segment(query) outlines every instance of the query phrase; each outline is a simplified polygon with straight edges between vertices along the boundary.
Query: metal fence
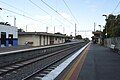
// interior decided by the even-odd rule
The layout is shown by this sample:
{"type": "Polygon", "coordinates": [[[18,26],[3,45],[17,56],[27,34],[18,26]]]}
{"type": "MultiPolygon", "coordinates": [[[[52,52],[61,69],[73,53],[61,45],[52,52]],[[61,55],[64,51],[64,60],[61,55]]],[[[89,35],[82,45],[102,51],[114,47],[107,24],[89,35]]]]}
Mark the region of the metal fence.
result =
{"type": "Polygon", "coordinates": [[[111,48],[112,45],[116,46],[113,48],[120,50],[120,37],[114,37],[112,38],[108,38],[104,40],[105,47],[106,46],[111,48]]]}

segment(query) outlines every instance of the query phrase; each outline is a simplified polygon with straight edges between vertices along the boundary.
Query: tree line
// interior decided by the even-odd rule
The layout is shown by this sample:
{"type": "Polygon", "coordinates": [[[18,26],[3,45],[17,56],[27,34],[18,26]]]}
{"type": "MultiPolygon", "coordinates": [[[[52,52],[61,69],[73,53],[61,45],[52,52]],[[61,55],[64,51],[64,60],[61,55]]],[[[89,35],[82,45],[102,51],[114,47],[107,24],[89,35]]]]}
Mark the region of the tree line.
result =
{"type": "Polygon", "coordinates": [[[8,22],[0,22],[1,25],[4,25],[11,26],[8,22]]]}
{"type": "Polygon", "coordinates": [[[103,32],[103,38],[108,37],[106,38],[115,37],[120,37],[120,13],[119,15],[115,15],[111,14],[107,17],[105,26],[103,32]],[[107,37],[106,35],[107,32],[107,37]]]}

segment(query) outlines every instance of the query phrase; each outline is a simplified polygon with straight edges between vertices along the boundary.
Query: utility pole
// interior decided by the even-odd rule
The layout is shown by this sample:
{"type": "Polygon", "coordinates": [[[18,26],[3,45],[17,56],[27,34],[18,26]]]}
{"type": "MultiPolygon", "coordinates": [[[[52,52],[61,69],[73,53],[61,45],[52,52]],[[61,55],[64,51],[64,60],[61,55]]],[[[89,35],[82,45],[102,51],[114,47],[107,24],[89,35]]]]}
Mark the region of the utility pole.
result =
{"type": "Polygon", "coordinates": [[[9,17],[14,17],[14,27],[16,27],[16,17],[14,16],[6,16],[9,17]]]}
{"type": "Polygon", "coordinates": [[[97,25],[100,27],[100,32],[101,30],[101,25],[97,25]]]}
{"type": "Polygon", "coordinates": [[[14,15],[14,27],[16,27],[16,17],[14,15]]]}
{"type": "Polygon", "coordinates": [[[96,23],[94,21],[94,33],[95,31],[96,23]]]}
{"type": "Polygon", "coordinates": [[[75,24],[75,39],[76,37],[76,22],[75,24]]]}
{"type": "Polygon", "coordinates": [[[55,32],[55,25],[54,27],[54,34],[55,32]]]}
{"type": "Polygon", "coordinates": [[[46,32],[48,32],[48,27],[46,27],[46,32]]]}
{"type": "Polygon", "coordinates": [[[27,24],[26,26],[26,33],[27,31],[27,24]]]}
{"type": "Polygon", "coordinates": [[[63,26],[63,35],[65,32],[65,28],[63,26]]]}
{"type": "MultiPolygon", "coordinates": [[[[101,16],[103,16],[107,19],[105,19],[107,23],[108,16],[104,14],[101,16]]],[[[107,26],[105,27],[106,33],[106,40],[107,38],[107,26]]]]}

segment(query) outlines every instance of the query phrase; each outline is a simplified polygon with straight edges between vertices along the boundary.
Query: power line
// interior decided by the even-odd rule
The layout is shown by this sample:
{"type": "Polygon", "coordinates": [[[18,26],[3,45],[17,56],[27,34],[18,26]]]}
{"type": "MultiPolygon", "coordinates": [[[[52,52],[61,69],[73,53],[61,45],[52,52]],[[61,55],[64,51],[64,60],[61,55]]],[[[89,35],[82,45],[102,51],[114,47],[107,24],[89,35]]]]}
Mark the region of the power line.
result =
{"type": "Polygon", "coordinates": [[[30,15],[30,14],[24,11],[13,6],[2,1],[0,1],[0,3],[2,3],[10,7],[22,12],[27,14],[30,15]]]}
{"type": "Polygon", "coordinates": [[[55,12],[62,17],[71,24],[73,25],[73,23],[68,20],[64,17],[57,11],[45,2],[42,0],[41,0],[43,3],[55,12]]]}
{"type": "Polygon", "coordinates": [[[47,14],[50,15],[50,14],[39,6],[32,1],[30,0],[28,1],[30,2],[41,10],[47,14]]]}
{"type": "Polygon", "coordinates": [[[62,24],[65,24],[62,22],[56,18],[56,20],[62,24]]]}
{"type": "Polygon", "coordinates": [[[0,19],[4,21],[4,20],[0,15],[0,19]]]}
{"type": "MultiPolygon", "coordinates": [[[[3,8],[2,9],[7,11],[10,12],[11,12],[18,15],[28,18],[35,21],[37,21],[39,20],[36,20],[32,18],[22,14],[16,12],[3,8]]],[[[39,21],[39,22],[40,22],[41,21],[39,21]]]]}
{"type": "MultiPolygon", "coordinates": [[[[49,15],[52,15],[50,14],[39,6],[35,3],[33,1],[29,0],[31,3],[37,7],[44,12],[49,15]]],[[[52,8],[50,9],[54,9],[50,6],[48,6],[52,8]]],[[[56,11],[55,9],[54,11],[56,11]]],[[[61,14],[60,13],[60,15],[61,15],[61,14]]],[[[63,16],[62,15],[62,17],[63,17],[63,16]]]]}
{"type": "MultiPolygon", "coordinates": [[[[33,1],[29,0],[34,6],[38,7],[41,10],[47,14],[51,16],[51,19],[52,19],[52,17],[51,14],[50,14],[35,3],[33,1]]],[[[52,25],[52,22],[51,22],[51,25],[52,25]]],[[[59,22],[61,23],[60,21],[59,22]]],[[[52,20],[51,20],[52,21],[52,20]]],[[[57,20],[58,21],[58,20],[57,20]]]]}
{"type": "Polygon", "coordinates": [[[52,15],[50,14],[39,6],[31,0],[28,1],[33,4],[33,5],[37,7],[44,12],[49,15],[50,15],[51,19],[51,27],[52,25],[52,15]]]}
{"type": "MultiPolygon", "coordinates": [[[[1,9],[3,9],[10,12],[14,13],[21,16],[25,17],[34,21],[41,22],[38,20],[36,20],[23,14],[18,13],[4,8],[1,9]]],[[[20,9],[13,6],[2,1],[0,1],[2,3],[10,7],[22,12],[25,13],[30,16],[30,14],[20,9]]],[[[39,8],[40,8],[40,7],[39,6],[39,8]]],[[[42,10],[42,9],[41,8],[41,10],[42,10]]],[[[44,12],[45,12],[45,11],[44,10],[44,12]]],[[[47,13],[47,12],[46,11],[46,13],[47,13]]],[[[44,22],[44,24],[45,24],[45,23],[44,22]]]]}
{"type": "Polygon", "coordinates": [[[117,9],[120,4],[120,1],[119,1],[115,8],[112,12],[112,15],[116,9],[117,9]]]}
{"type": "Polygon", "coordinates": [[[33,5],[37,7],[41,10],[47,14],[51,16],[51,14],[50,14],[39,6],[35,3],[33,1],[29,0],[33,5]]]}
{"type": "Polygon", "coordinates": [[[68,5],[65,1],[66,0],[63,0],[63,1],[65,5],[68,9],[72,16],[73,16],[74,20],[76,20],[79,25],[79,23],[77,19],[76,19],[68,5]]]}
{"type": "MultiPolygon", "coordinates": [[[[32,20],[38,22],[42,22],[40,21],[27,16],[13,11],[3,8],[0,9],[5,10],[12,13],[25,17],[32,20]]],[[[45,24],[45,23],[44,22],[44,24],[45,24]]],[[[47,23],[47,25],[48,25],[48,24],[47,23]]]]}

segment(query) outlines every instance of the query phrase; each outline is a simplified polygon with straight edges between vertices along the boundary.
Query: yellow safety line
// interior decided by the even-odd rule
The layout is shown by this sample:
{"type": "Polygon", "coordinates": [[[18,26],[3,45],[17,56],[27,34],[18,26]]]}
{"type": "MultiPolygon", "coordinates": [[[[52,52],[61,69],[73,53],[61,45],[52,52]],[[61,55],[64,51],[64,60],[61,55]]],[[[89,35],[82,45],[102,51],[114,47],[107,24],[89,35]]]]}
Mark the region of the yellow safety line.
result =
{"type": "MultiPolygon", "coordinates": [[[[71,69],[66,75],[64,79],[65,80],[70,80],[70,78],[75,70],[79,63],[81,63],[81,68],[83,67],[82,66],[85,60],[86,56],[88,52],[88,49],[90,45],[81,53],[80,57],[77,62],[73,65],[71,69]]],[[[81,70],[81,69],[80,69],[80,70],[81,70]]]]}

